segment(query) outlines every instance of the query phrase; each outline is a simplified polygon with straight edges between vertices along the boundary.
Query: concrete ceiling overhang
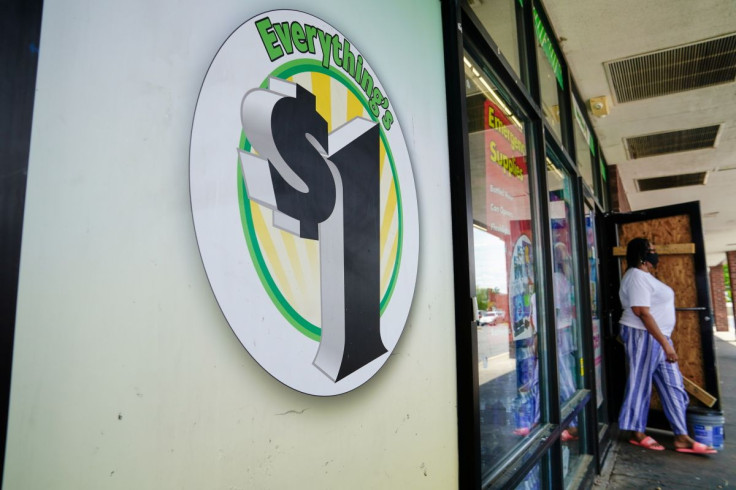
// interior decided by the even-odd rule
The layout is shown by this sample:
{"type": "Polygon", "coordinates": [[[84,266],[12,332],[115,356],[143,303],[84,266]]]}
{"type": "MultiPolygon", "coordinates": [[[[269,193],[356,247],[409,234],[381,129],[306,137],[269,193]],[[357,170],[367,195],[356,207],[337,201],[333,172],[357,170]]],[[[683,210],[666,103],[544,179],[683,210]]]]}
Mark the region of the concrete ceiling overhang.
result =
{"type": "Polygon", "coordinates": [[[630,0],[547,0],[544,6],[583,100],[601,96],[608,96],[610,112],[605,118],[598,118],[589,113],[609,165],[616,165],[631,207],[635,210],[692,201],[701,201],[708,264],[712,266],[725,260],[725,251],[736,250],[736,82],[728,83],[624,103],[617,103],[611,89],[604,63],[736,33],[736,0],[652,0],[645,2],[630,0]],[[713,148],[634,159],[630,159],[624,142],[626,138],[662,132],[702,127],[716,124],[721,126],[713,148]],[[706,184],[702,185],[641,192],[635,183],[638,179],[690,173],[707,172],[706,184]]]}

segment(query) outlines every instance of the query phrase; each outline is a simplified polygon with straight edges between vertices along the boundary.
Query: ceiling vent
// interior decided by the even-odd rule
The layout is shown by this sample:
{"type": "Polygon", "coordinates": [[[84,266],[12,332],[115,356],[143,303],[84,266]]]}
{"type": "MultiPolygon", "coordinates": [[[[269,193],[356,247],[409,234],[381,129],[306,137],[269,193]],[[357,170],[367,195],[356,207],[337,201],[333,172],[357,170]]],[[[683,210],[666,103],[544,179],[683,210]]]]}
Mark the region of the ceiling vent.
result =
{"type": "Polygon", "coordinates": [[[626,138],[624,141],[629,159],[634,159],[679,152],[710,148],[714,148],[720,125],[714,125],[705,127],[651,134],[626,138]]]}
{"type": "Polygon", "coordinates": [[[736,33],[727,36],[618,60],[604,63],[616,101],[622,103],[671,94],[724,83],[734,82],[736,78],[736,33]]]}
{"type": "Polygon", "coordinates": [[[656,190],[660,190],[672,188],[699,185],[704,185],[706,182],[707,172],[699,172],[695,173],[675,175],[660,177],[641,179],[637,179],[637,187],[640,192],[656,190]]]}

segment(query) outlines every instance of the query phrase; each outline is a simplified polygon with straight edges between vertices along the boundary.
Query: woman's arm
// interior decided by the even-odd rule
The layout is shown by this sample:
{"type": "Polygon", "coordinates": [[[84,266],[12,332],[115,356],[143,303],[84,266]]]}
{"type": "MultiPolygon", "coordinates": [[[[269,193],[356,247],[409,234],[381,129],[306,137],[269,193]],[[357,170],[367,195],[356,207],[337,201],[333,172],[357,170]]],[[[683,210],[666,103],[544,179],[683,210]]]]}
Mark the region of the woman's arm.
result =
{"type": "Polygon", "coordinates": [[[659,328],[653,316],[651,315],[649,307],[639,306],[632,306],[632,310],[635,315],[641,319],[645,327],[652,337],[659,342],[665,352],[665,358],[667,362],[675,363],[678,359],[677,353],[659,328]]]}

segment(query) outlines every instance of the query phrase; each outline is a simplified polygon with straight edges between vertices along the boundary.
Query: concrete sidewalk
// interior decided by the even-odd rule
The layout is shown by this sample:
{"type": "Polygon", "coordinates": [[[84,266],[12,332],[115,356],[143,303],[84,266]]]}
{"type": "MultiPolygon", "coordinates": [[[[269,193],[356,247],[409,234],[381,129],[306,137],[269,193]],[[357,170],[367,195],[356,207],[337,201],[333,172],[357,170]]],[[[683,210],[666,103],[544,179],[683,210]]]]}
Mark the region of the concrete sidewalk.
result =
{"type": "Polygon", "coordinates": [[[628,444],[627,439],[622,436],[615,442],[602,473],[596,480],[594,488],[617,489],[717,489],[736,486],[736,338],[731,320],[731,329],[727,332],[716,334],[716,352],[721,394],[721,402],[725,420],[724,431],[724,449],[716,455],[707,456],[677,453],[673,450],[673,433],[648,430],[651,435],[668,449],[664,451],[656,452],[628,444]]]}

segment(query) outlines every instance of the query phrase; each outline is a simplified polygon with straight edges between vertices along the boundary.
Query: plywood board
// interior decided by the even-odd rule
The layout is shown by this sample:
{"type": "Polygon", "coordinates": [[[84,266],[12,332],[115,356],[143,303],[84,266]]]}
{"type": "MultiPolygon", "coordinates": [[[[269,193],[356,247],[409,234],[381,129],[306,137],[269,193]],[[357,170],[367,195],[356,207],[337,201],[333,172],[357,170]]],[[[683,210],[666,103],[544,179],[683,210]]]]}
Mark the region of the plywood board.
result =
{"type": "MultiPolygon", "coordinates": [[[[694,254],[696,250],[694,243],[684,243],[682,244],[657,244],[656,248],[658,255],[694,254]]],[[[618,246],[613,248],[613,255],[619,257],[626,257],[626,246],[618,246]]]]}
{"type": "MultiPolygon", "coordinates": [[[[692,242],[689,216],[681,215],[626,224],[619,226],[619,243],[625,246],[634,237],[644,237],[654,244],[660,254],[660,260],[654,276],[675,290],[675,306],[679,308],[693,308],[698,306],[695,278],[694,246],[692,242]],[[691,245],[694,251],[666,255],[662,250],[689,250],[691,245]],[[672,247],[679,244],[682,247],[672,247]]],[[[679,360],[679,367],[684,376],[699,386],[705,385],[699,315],[697,311],[676,311],[677,322],[672,338],[679,360]]],[[[654,394],[652,400],[652,408],[661,409],[659,398],[654,394]]],[[[623,259],[621,264],[625,267],[627,262],[623,259]]]]}
{"type": "Polygon", "coordinates": [[[683,380],[685,388],[688,392],[694,396],[708,407],[713,407],[717,400],[717,398],[713,396],[701,387],[690,380],[686,377],[684,377],[683,380]]]}

